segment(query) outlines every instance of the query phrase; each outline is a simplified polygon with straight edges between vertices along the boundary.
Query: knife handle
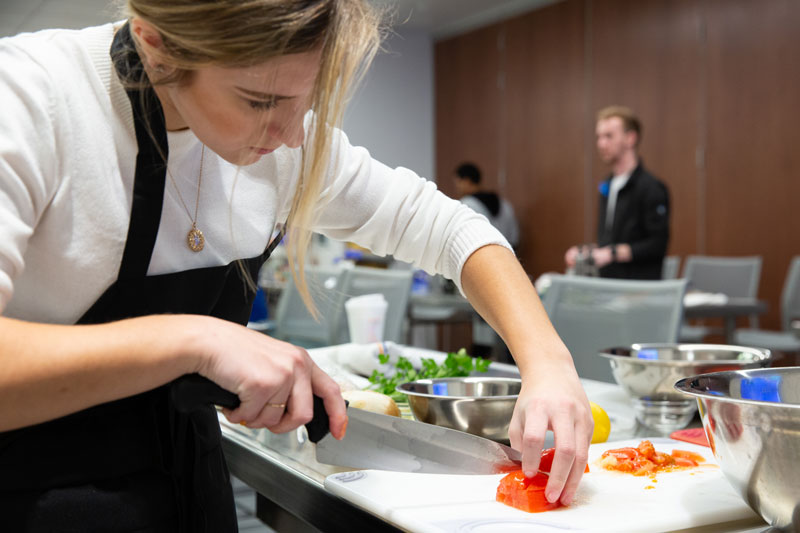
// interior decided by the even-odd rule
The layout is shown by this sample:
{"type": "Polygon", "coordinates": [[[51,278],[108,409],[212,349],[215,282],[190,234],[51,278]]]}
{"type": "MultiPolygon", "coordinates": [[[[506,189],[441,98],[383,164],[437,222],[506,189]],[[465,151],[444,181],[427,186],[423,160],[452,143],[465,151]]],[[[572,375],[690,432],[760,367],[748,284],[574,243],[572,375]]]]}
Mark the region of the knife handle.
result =
{"type": "MultiPolygon", "coordinates": [[[[212,404],[231,409],[237,408],[240,404],[240,400],[237,395],[225,389],[208,379],[197,374],[189,374],[181,377],[171,383],[170,390],[171,399],[177,410],[184,413],[188,413],[206,405],[212,404]]],[[[319,441],[329,433],[329,419],[325,409],[323,399],[318,396],[314,395],[313,402],[313,419],[305,425],[310,440],[315,443],[319,441]]]]}

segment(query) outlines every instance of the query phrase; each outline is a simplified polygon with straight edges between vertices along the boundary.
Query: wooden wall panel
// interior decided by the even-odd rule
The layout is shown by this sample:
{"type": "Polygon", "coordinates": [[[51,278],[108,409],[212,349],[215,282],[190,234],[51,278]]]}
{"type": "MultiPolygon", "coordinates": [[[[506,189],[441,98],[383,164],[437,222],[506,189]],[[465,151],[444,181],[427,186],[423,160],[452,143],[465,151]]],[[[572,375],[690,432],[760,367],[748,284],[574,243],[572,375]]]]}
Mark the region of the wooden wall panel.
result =
{"type": "Polygon", "coordinates": [[[507,126],[506,183],[503,192],[511,201],[520,220],[521,234],[519,257],[528,273],[534,277],[546,271],[562,271],[564,266],[565,243],[583,242],[585,211],[584,155],[585,150],[584,105],[585,90],[583,1],[563,2],[510,21],[504,25],[505,45],[505,99],[507,126]]]}
{"type": "Polygon", "coordinates": [[[771,308],[765,322],[777,325],[779,313],[779,297],[791,255],[800,254],[800,219],[797,214],[800,203],[800,130],[797,125],[800,118],[800,57],[799,52],[800,4],[795,0],[771,0],[760,2],[745,0],[724,0],[706,2],[708,53],[708,119],[707,192],[706,196],[708,253],[718,255],[738,255],[759,254],[763,256],[760,295],[770,301],[771,308]]]}
{"type": "Polygon", "coordinates": [[[523,233],[521,260],[530,275],[563,268],[563,250],[577,241],[593,241],[596,221],[596,186],[607,171],[597,159],[594,144],[594,113],[609,103],[628,104],[641,114],[645,130],[641,153],[646,165],[669,185],[672,199],[672,235],[669,252],[683,257],[695,253],[718,255],[762,254],[764,261],[760,297],[769,300],[770,310],[761,325],[777,329],[780,292],[790,257],[800,252],[800,223],[796,214],[800,200],[800,154],[796,124],[800,115],[800,31],[800,2],[792,0],[564,0],[557,4],[436,44],[437,168],[441,189],[452,192],[451,172],[460,159],[471,158],[486,169],[488,187],[496,187],[510,198],[520,216],[523,233]]]}
{"type": "MultiPolygon", "coordinates": [[[[683,256],[697,249],[698,175],[696,164],[696,155],[699,143],[698,126],[701,115],[699,32],[699,4],[694,0],[618,0],[620,1],[592,1],[589,14],[591,31],[591,100],[593,113],[609,104],[627,105],[635,109],[643,123],[643,133],[640,151],[644,164],[669,187],[671,200],[671,237],[668,253],[683,256]]],[[[595,188],[608,174],[608,168],[596,157],[596,151],[591,163],[595,188]]],[[[592,219],[596,228],[596,200],[591,206],[592,219]]]]}
{"type": "Polygon", "coordinates": [[[496,187],[499,164],[497,140],[501,126],[498,120],[500,97],[497,81],[499,72],[498,27],[493,26],[437,44],[435,48],[436,128],[436,175],[438,187],[450,196],[454,194],[453,177],[456,166],[466,160],[474,161],[482,170],[487,187],[496,187]]]}

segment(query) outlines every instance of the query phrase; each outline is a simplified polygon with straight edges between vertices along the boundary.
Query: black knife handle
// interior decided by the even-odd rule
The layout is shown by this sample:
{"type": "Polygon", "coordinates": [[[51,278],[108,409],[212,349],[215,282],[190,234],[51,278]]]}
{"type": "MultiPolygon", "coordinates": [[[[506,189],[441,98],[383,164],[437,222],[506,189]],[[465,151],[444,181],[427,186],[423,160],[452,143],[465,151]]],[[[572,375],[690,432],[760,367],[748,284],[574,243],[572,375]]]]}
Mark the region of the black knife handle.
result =
{"type": "Polygon", "coordinates": [[[204,406],[212,404],[231,409],[237,408],[240,404],[240,400],[237,395],[221,387],[208,379],[197,374],[189,374],[181,377],[171,383],[170,392],[172,401],[178,411],[188,413],[204,406]]]}
{"type": "MultiPolygon", "coordinates": [[[[177,410],[184,413],[188,413],[206,405],[212,404],[231,409],[237,408],[240,404],[240,400],[237,395],[225,389],[208,379],[197,374],[190,374],[181,377],[171,383],[170,392],[171,398],[177,410]]],[[[305,425],[310,440],[315,443],[319,441],[329,433],[329,419],[325,409],[323,399],[314,394],[313,403],[313,419],[305,425]]]]}

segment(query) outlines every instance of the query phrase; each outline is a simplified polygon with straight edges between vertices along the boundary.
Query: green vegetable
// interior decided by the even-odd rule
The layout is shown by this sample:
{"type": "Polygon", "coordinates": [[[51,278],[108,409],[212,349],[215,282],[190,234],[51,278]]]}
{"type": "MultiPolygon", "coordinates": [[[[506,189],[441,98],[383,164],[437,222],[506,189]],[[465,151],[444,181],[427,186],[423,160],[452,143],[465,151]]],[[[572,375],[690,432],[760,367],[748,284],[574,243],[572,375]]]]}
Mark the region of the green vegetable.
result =
{"type": "MultiPolygon", "coordinates": [[[[439,366],[434,359],[421,358],[421,370],[416,370],[408,359],[400,356],[395,365],[396,372],[389,378],[384,373],[375,370],[368,380],[373,384],[370,389],[390,396],[397,402],[406,402],[405,395],[396,391],[396,387],[400,384],[421,379],[432,379],[448,377],[462,377],[467,376],[474,370],[481,372],[486,372],[491,362],[485,359],[471,357],[464,348],[455,353],[448,353],[444,363],[439,366]]],[[[389,354],[379,354],[379,360],[381,364],[389,363],[389,354]]]]}

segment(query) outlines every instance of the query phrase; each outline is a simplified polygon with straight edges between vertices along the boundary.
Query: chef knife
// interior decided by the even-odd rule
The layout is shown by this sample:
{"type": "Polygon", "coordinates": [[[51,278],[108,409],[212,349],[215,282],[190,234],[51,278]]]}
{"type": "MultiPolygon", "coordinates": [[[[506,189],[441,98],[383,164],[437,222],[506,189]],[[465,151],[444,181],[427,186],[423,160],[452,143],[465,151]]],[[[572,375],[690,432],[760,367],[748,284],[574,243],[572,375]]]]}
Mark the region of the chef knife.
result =
{"type": "MultiPolygon", "coordinates": [[[[311,442],[316,442],[316,460],[321,463],[360,469],[375,469],[408,472],[458,474],[491,474],[519,470],[521,466],[521,456],[518,451],[499,443],[460,431],[406,419],[374,413],[351,407],[347,411],[349,419],[345,438],[337,441],[328,431],[328,418],[321,399],[315,396],[313,420],[306,425],[311,442]]],[[[172,395],[179,409],[188,410],[199,405],[211,403],[231,408],[239,405],[238,397],[199,375],[183,376],[173,384],[172,395]]]]}
{"type": "Polygon", "coordinates": [[[521,454],[514,449],[487,439],[457,430],[397,417],[384,415],[351,407],[347,410],[349,419],[346,435],[341,441],[327,435],[316,444],[316,457],[318,462],[361,469],[375,469],[408,472],[458,474],[492,474],[521,469],[521,454]]]}

